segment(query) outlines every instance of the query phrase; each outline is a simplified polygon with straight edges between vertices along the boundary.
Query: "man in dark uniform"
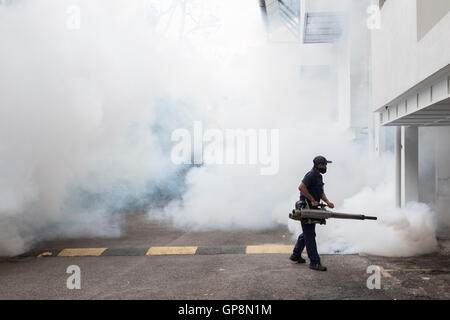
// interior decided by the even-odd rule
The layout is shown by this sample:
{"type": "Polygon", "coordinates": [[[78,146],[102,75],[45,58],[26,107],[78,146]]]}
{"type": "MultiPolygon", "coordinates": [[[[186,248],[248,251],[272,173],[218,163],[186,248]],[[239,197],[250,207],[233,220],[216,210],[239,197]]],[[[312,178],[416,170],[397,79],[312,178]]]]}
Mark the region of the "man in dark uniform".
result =
{"type": "MultiPolygon", "coordinates": [[[[318,208],[320,200],[323,200],[329,208],[334,208],[334,204],[328,200],[324,192],[322,174],[326,173],[328,163],[333,163],[322,156],[318,156],[313,160],[314,166],[304,177],[299,187],[300,193],[300,200],[296,209],[305,208],[309,208],[313,209],[318,208]]],[[[291,260],[299,263],[303,263],[307,262],[301,257],[302,250],[306,247],[308,256],[310,260],[310,269],[321,271],[327,271],[326,267],[322,266],[320,260],[317,250],[315,238],[315,226],[318,222],[322,224],[322,221],[314,221],[309,220],[302,220],[301,223],[303,232],[299,237],[295,246],[293,253],[290,257],[291,260]]]]}

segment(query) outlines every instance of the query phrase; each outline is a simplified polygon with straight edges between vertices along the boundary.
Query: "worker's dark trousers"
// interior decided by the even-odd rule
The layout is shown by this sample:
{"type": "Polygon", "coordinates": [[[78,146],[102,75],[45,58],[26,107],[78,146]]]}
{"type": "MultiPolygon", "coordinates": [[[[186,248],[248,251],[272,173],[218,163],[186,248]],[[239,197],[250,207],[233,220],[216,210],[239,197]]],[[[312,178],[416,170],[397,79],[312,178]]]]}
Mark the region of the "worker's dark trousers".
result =
{"type": "Polygon", "coordinates": [[[299,237],[295,246],[293,253],[296,256],[300,256],[306,246],[308,256],[310,260],[311,264],[320,264],[320,258],[318,254],[317,249],[315,238],[316,234],[315,229],[316,224],[306,224],[301,222],[303,233],[299,237]]]}

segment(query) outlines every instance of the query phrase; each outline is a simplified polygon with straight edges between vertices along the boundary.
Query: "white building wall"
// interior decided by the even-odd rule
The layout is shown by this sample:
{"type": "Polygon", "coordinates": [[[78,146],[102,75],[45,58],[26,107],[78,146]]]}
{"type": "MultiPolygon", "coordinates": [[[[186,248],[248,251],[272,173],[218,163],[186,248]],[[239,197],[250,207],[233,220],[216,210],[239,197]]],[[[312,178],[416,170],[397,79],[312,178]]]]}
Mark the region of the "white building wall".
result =
{"type": "MultiPolygon", "coordinates": [[[[392,101],[401,96],[416,85],[419,91],[426,87],[438,75],[444,73],[444,86],[432,84],[429,100],[439,101],[440,92],[448,92],[450,88],[446,74],[450,61],[450,0],[386,0],[381,10],[381,29],[372,31],[372,111],[383,108],[392,101]]],[[[429,204],[437,214],[438,237],[450,237],[450,143],[450,127],[412,127],[397,128],[397,139],[390,137],[396,143],[397,157],[397,197],[403,206],[410,200],[418,199],[429,204]]],[[[376,130],[381,142],[383,134],[390,128],[380,127],[376,130]]],[[[419,105],[421,96],[417,95],[417,109],[419,105]]]]}
{"type": "Polygon", "coordinates": [[[337,104],[338,120],[341,126],[354,129],[355,138],[360,138],[363,131],[366,135],[369,127],[371,127],[370,84],[370,32],[366,24],[367,15],[366,10],[370,4],[370,0],[302,0],[301,5],[302,15],[306,12],[311,13],[333,13],[342,17],[342,26],[343,34],[339,41],[333,44],[335,50],[334,54],[336,58],[334,65],[334,71],[337,76],[337,104]]]}
{"type": "MultiPolygon", "coordinates": [[[[372,31],[372,61],[373,71],[372,75],[373,87],[373,110],[376,110],[400,95],[415,85],[449,64],[450,60],[450,43],[449,39],[450,21],[450,12],[447,13],[418,41],[418,25],[417,0],[387,0],[381,10],[381,29],[372,31]]],[[[427,1],[430,11],[437,11],[442,10],[442,6],[433,6],[433,1],[427,1]]]]}

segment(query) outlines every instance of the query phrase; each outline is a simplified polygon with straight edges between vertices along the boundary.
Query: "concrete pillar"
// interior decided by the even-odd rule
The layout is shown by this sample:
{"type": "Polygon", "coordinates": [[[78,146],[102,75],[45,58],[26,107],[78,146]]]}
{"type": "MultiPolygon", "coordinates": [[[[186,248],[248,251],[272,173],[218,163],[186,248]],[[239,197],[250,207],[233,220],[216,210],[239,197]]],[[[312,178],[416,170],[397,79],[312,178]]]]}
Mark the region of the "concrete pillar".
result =
{"type": "Polygon", "coordinates": [[[401,131],[402,127],[395,127],[396,131],[395,132],[395,193],[396,205],[397,207],[401,207],[401,168],[402,150],[401,135],[401,131]]]}
{"type": "Polygon", "coordinates": [[[345,128],[351,128],[351,94],[350,61],[350,47],[348,38],[345,39],[341,40],[337,46],[338,53],[337,56],[337,75],[338,79],[337,83],[338,89],[338,96],[337,100],[338,104],[338,113],[339,123],[345,128]]]}
{"type": "Polygon", "coordinates": [[[377,158],[381,156],[380,141],[380,114],[378,113],[373,113],[371,114],[372,118],[369,126],[369,148],[370,152],[374,154],[377,158]]]}
{"type": "Polygon", "coordinates": [[[414,201],[418,201],[418,127],[414,126],[408,127],[401,127],[401,187],[400,185],[401,193],[401,207],[405,206],[407,202],[414,201]]]}
{"type": "Polygon", "coordinates": [[[266,32],[269,32],[269,22],[268,15],[267,11],[266,2],[265,0],[259,0],[260,10],[261,8],[261,14],[264,26],[266,30],[266,32]]]}

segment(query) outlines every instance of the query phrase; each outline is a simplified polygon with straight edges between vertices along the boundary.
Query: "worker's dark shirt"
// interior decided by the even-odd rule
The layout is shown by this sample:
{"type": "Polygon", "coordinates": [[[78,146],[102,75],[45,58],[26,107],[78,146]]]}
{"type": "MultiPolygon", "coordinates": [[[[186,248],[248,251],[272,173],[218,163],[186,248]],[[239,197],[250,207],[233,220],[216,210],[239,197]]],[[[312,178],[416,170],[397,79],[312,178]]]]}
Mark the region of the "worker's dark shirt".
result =
{"type": "MultiPolygon", "coordinates": [[[[324,192],[324,188],[323,187],[324,185],[321,173],[316,169],[312,168],[305,176],[302,181],[306,186],[309,192],[314,199],[319,203],[324,192]]],[[[307,200],[310,206],[310,201],[308,200],[300,193],[300,201],[305,202],[305,200],[307,200]]]]}

